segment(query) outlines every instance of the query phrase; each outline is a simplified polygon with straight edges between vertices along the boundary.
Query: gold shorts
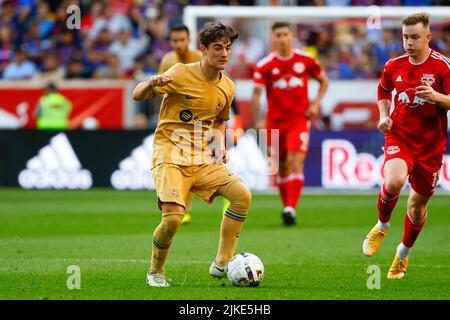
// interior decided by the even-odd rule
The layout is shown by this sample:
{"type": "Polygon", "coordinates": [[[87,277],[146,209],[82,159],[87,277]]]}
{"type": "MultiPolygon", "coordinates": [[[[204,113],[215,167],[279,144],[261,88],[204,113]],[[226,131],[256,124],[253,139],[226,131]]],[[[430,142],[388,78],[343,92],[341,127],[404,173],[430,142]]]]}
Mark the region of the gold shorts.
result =
{"type": "Polygon", "coordinates": [[[169,202],[173,202],[185,207],[189,192],[196,194],[206,202],[211,203],[216,195],[219,188],[229,185],[236,181],[242,181],[239,177],[232,173],[225,165],[217,163],[188,166],[184,166],[167,163],[161,163],[153,168],[153,176],[159,203],[169,202]]]}

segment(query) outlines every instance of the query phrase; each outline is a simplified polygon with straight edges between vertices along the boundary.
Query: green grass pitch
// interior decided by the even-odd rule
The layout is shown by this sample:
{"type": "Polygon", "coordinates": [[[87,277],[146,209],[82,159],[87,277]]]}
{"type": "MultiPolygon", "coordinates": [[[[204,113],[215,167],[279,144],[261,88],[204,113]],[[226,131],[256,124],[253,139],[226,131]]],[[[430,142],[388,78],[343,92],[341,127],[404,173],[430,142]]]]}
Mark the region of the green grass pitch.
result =
{"type": "Polygon", "coordinates": [[[396,246],[401,239],[407,197],[402,196],[394,213],[390,231],[378,253],[372,258],[364,257],[361,251],[362,240],[376,221],[376,192],[371,195],[349,195],[305,194],[300,202],[298,226],[288,228],[281,226],[280,201],[277,195],[254,194],[251,211],[240,238],[237,252],[250,252],[259,256],[265,264],[265,279],[258,288],[235,288],[226,280],[217,280],[209,277],[208,270],[217,248],[221,215],[222,199],[217,199],[213,205],[208,205],[196,198],[193,207],[193,220],[190,225],[181,227],[175,239],[166,266],[166,273],[176,284],[168,288],[148,288],[145,282],[153,230],[160,220],[160,214],[156,207],[156,195],[149,191],[128,191],[122,192],[102,189],[89,191],[24,191],[16,189],[0,189],[0,299],[208,299],[450,299],[450,275],[450,199],[448,195],[434,196],[429,205],[428,220],[413,250],[407,275],[403,280],[387,280],[386,274],[394,256],[396,246]],[[81,290],[67,289],[67,268],[71,265],[80,266],[81,290]],[[381,274],[381,289],[367,289],[367,279],[372,275],[366,272],[370,265],[380,266],[381,274]]]}

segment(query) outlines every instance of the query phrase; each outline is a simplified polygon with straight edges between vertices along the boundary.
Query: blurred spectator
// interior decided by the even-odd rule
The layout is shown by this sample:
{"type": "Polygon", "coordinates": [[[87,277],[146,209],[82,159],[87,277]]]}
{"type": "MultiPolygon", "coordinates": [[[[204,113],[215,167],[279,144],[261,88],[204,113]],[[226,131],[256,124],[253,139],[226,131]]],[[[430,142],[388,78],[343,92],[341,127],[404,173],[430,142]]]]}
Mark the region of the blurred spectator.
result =
{"type": "Polygon", "coordinates": [[[64,28],[61,33],[56,39],[56,53],[61,62],[65,66],[67,66],[72,58],[81,51],[81,46],[77,39],[77,30],[71,30],[64,28]]]}
{"type": "Polygon", "coordinates": [[[111,44],[112,37],[108,29],[106,27],[100,31],[99,35],[95,41],[87,48],[89,53],[91,57],[90,61],[97,67],[106,64],[109,53],[109,48],[111,44]]]}
{"type": "Polygon", "coordinates": [[[96,18],[89,32],[89,37],[92,39],[96,39],[100,31],[105,27],[114,35],[120,31],[127,30],[131,30],[131,25],[130,20],[125,14],[118,12],[114,12],[114,8],[112,4],[108,1],[104,3],[101,11],[101,15],[96,18]]]}
{"type": "Polygon", "coordinates": [[[50,35],[52,32],[55,25],[54,20],[54,18],[50,11],[49,4],[46,2],[42,0],[38,2],[38,17],[37,15],[38,26],[39,38],[42,39],[47,39],[50,35]]]}
{"type": "Polygon", "coordinates": [[[14,45],[12,41],[12,32],[11,28],[7,25],[4,25],[0,26],[0,78],[2,74],[8,63],[13,59],[14,53],[14,45]]]}
{"type": "Polygon", "coordinates": [[[23,38],[23,42],[21,47],[26,53],[31,60],[37,64],[40,64],[44,55],[46,51],[50,50],[52,47],[52,42],[48,39],[41,39],[39,29],[39,21],[35,18],[30,24],[29,28],[23,38]]]}
{"type": "Polygon", "coordinates": [[[37,119],[36,124],[38,130],[64,130],[68,128],[69,124],[69,117],[72,110],[72,103],[68,99],[58,92],[58,89],[55,84],[49,82],[46,86],[43,96],[38,101],[38,105],[35,114],[37,119]]]}
{"type": "Polygon", "coordinates": [[[13,80],[28,79],[32,77],[37,73],[37,69],[35,64],[31,61],[27,59],[26,53],[21,49],[16,49],[14,53],[14,57],[12,62],[6,66],[3,75],[3,80],[13,80]]]}
{"type": "Polygon", "coordinates": [[[81,78],[91,78],[94,73],[95,69],[95,67],[94,66],[83,61],[83,58],[81,54],[75,54],[68,63],[65,76],[66,79],[81,78]]]}
{"type": "Polygon", "coordinates": [[[43,58],[42,71],[36,75],[36,79],[43,82],[57,82],[63,79],[65,74],[65,70],[60,64],[58,57],[54,54],[48,54],[43,58]]]}
{"type": "Polygon", "coordinates": [[[131,69],[134,63],[134,59],[143,53],[146,49],[148,45],[149,40],[147,36],[143,36],[142,38],[138,39],[131,38],[129,29],[124,29],[119,32],[117,36],[117,40],[112,43],[108,51],[118,56],[120,61],[120,68],[123,70],[131,69]]]}
{"type": "Polygon", "coordinates": [[[388,29],[384,29],[382,35],[382,39],[374,45],[373,49],[373,53],[376,59],[377,63],[376,68],[380,71],[383,69],[385,62],[392,58],[400,55],[404,52],[403,47],[401,42],[401,38],[395,36],[393,31],[388,29]]]}
{"type": "Polygon", "coordinates": [[[113,79],[122,79],[126,78],[126,75],[123,69],[121,68],[120,61],[117,55],[113,53],[112,53],[108,55],[106,65],[101,66],[96,70],[94,74],[94,78],[113,79]]]}

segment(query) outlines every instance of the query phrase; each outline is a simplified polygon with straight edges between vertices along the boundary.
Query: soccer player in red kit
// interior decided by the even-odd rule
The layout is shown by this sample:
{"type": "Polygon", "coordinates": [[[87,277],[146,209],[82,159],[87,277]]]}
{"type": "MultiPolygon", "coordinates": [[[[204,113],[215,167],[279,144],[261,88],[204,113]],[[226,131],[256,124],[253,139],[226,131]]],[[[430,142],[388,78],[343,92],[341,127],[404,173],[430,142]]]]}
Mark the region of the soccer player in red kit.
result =
{"type": "Polygon", "coordinates": [[[293,48],[293,36],[289,24],[284,22],[275,22],[272,27],[272,33],[275,51],[262,59],[258,62],[254,71],[254,88],[251,100],[255,122],[258,128],[266,127],[268,134],[268,145],[272,145],[270,130],[279,129],[279,154],[273,155],[278,150],[271,150],[272,159],[280,159],[277,183],[284,207],[282,217],[285,225],[294,225],[296,221],[296,207],[304,184],[303,165],[308,150],[310,130],[310,119],[319,115],[320,103],[327,89],[329,81],[319,63],[311,56],[293,48]],[[308,80],[311,76],[320,83],[318,94],[311,103],[308,98],[308,80]],[[268,106],[266,121],[260,118],[260,98],[263,87],[266,91],[268,106]]]}
{"type": "Polygon", "coordinates": [[[402,241],[398,246],[394,260],[387,275],[388,279],[399,279],[404,277],[408,264],[410,251],[416,240],[427,218],[427,204],[436,188],[447,140],[447,112],[450,108],[450,59],[429,47],[431,37],[428,14],[420,13],[403,18],[402,25],[403,43],[406,54],[390,60],[385,65],[378,88],[378,104],[380,112],[380,119],[378,127],[385,135],[385,156],[384,169],[385,181],[378,196],[378,222],[366,237],[363,243],[363,253],[368,256],[374,255],[386,234],[390,225],[391,214],[398,200],[400,192],[408,177],[411,186],[404,223],[404,231],[402,241]],[[395,88],[396,92],[394,99],[394,110],[390,115],[391,93],[395,88]]]}

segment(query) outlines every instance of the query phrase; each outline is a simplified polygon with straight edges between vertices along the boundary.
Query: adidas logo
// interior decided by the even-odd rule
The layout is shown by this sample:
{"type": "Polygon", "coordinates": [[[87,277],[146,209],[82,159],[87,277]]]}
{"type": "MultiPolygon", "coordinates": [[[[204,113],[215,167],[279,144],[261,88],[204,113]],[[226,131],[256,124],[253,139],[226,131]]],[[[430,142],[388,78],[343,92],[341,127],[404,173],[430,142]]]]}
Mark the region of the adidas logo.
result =
{"type": "Polygon", "coordinates": [[[401,75],[400,75],[396,78],[396,82],[403,82],[401,75]]]}
{"type": "Polygon", "coordinates": [[[80,162],[75,153],[67,137],[64,133],[59,133],[51,139],[48,145],[39,150],[38,155],[30,159],[26,164],[26,168],[20,172],[18,179],[20,186],[26,189],[46,189],[50,188],[59,189],[89,189],[93,182],[91,173],[87,170],[83,169],[80,162]]]}
{"type": "Polygon", "coordinates": [[[144,139],[142,145],[132,150],[131,155],[123,160],[119,164],[119,169],[113,172],[111,176],[111,183],[114,188],[119,190],[130,189],[134,190],[139,189],[155,189],[153,181],[151,169],[153,148],[153,143],[154,135],[152,134],[144,139]]]}

